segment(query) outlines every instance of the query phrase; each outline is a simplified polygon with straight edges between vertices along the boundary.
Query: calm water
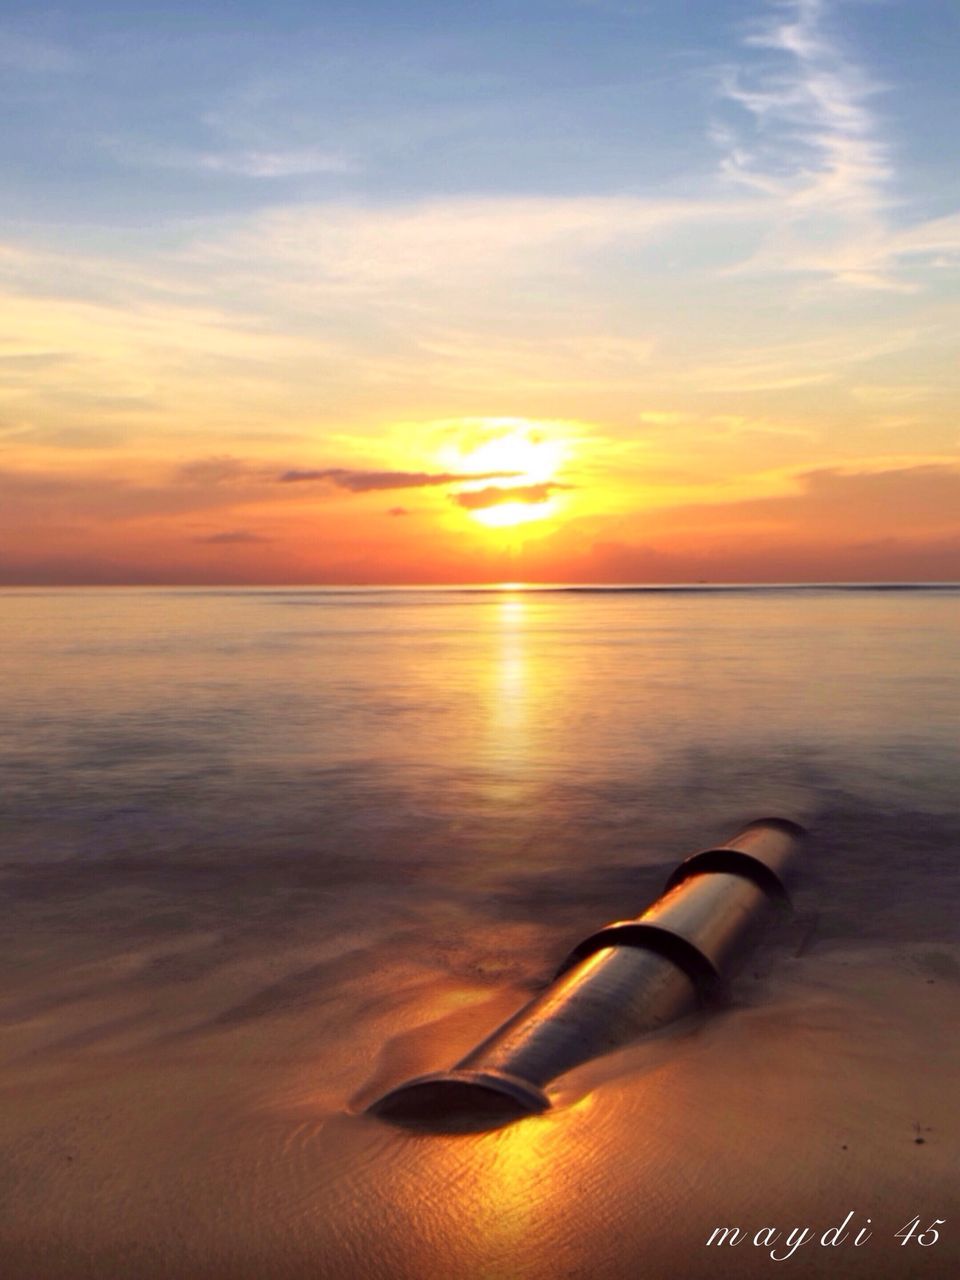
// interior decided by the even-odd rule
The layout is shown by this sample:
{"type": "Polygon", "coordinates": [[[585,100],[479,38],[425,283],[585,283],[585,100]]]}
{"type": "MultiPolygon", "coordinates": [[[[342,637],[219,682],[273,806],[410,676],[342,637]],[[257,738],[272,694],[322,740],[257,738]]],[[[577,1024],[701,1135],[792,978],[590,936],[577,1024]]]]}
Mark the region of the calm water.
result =
{"type": "Polygon", "coordinates": [[[10,902],[0,937],[0,1164],[5,1170],[0,1259],[23,1280],[182,1275],[390,1280],[589,1277],[760,1275],[770,1260],[704,1257],[703,1241],[718,1221],[835,1223],[850,1205],[883,1219],[889,1240],[857,1274],[904,1275],[892,1232],[916,1212],[951,1219],[951,1122],[960,911],[957,590],[782,590],[621,592],[21,591],[0,593],[0,882],[10,902]],[[743,820],[771,813],[808,821],[814,833],[794,917],[736,981],[725,1013],[582,1067],[546,1117],[464,1140],[411,1137],[360,1113],[365,1101],[405,1078],[452,1064],[544,982],[573,944],[602,924],[643,909],[681,856],[730,835],[743,820]]]}
{"type": "MultiPolygon", "coordinates": [[[[959,590],[792,589],[614,592],[503,591],[137,590],[11,590],[0,595],[0,752],[3,861],[27,874],[53,862],[158,875],[160,867],[207,868],[213,876],[259,863],[319,877],[365,897],[417,892],[514,906],[570,893],[591,900],[630,868],[664,863],[717,838],[742,819],[772,811],[816,823],[840,819],[844,831],[937,844],[936,822],[952,830],[958,782],[957,714],[960,703],[959,590]]],[[[916,847],[917,868],[933,855],[916,847]]]]}

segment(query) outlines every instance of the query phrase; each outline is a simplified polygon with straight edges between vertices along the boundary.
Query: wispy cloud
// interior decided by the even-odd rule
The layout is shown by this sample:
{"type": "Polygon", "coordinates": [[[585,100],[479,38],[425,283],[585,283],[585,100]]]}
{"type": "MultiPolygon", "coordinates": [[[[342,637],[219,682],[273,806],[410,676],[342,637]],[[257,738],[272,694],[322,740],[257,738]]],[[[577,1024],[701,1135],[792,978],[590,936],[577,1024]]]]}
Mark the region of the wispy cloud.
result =
{"type": "Polygon", "coordinates": [[[270,146],[250,147],[226,145],[221,148],[204,150],[184,147],[151,145],[141,140],[132,141],[122,137],[102,137],[99,144],[112,155],[124,163],[161,169],[176,169],[254,179],[283,179],[326,174],[343,174],[355,172],[357,165],[351,158],[339,151],[307,146],[299,147],[270,146]]]}
{"type": "Polygon", "coordinates": [[[255,178],[283,178],[325,173],[342,173],[351,171],[354,167],[350,160],[341,154],[309,148],[262,150],[202,154],[196,157],[197,166],[213,171],[255,178]]]}
{"type": "Polygon", "coordinates": [[[887,203],[883,188],[892,175],[889,154],[869,104],[880,87],[841,52],[825,31],[826,6],[822,0],[796,0],[788,6],[777,5],[778,17],[763,23],[744,43],[780,56],[754,73],[728,73],[725,94],[753,117],[753,138],[731,148],[723,167],[732,178],[787,200],[795,207],[832,207],[871,215],[887,203]]]}
{"type": "Polygon", "coordinates": [[[853,398],[869,405],[883,407],[908,405],[928,399],[936,391],[932,385],[922,383],[892,384],[883,382],[864,385],[851,386],[850,392],[853,398]]]}
{"type": "Polygon", "coordinates": [[[443,298],[451,287],[491,283],[491,272],[506,270],[527,277],[542,269],[571,271],[585,255],[615,245],[640,246],[683,225],[755,216],[754,202],[748,201],[621,196],[456,197],[382,206],[336,204],[303,206],[271,210],[210,239],[194,243],[185,261],[208,270],[265,260],[284,275],[286,288],[298,282],[306,295],[322,285],[339,295],[361,291],[380,296],[393,289],[426,283],[443,298]]]}
{"type": "Polygon", "coordinates": [[[445,486],[461,483],[514,477],[519,473],[508,471],[500,471],[476,474],[443,472],[439,473],[392,471],[371,471],[340,468],[294,469],[283,472],[276,478],[282,483],[325,482],[335,487],[354,493],[362,493],[398,489],[445,486]]]}
{"type": "Polygon", "coordinates": [[[919,329],[894,329],[887,327],[823,338],[807,339],[728,353],[722,361],[706,364],[690,371],[691,382],[715,392],[752,392],[833,383],[841,380],[852,368],[911,349],[930,335],[919,329]]]}
{"type": "Polygon", "coordinates": [[[745,65],[724,69],[721,97],[740,112],[715,124],[714,137],[723,150],[722,174],[735,185],[754,191],[767,203],[770,227],[761,249],[737,270],[814,272],[835,282],[859,287],[909,293],[919,286],[903,269],[911,259],[935,267],[957,266],[960,249],[960,214],[898,226],[908,202],[897,195],[894,154],[875,103],[889,89],[863,67],[834,33],[840,7],[825,0],[774,0],[743,42],[754,56],[745,65]]]}
{"type": "Polygon", "coordinates": [[[644,410],[637,417],[644,427],[671,433],[675,437],[679,432],[691,430],[702,437],[721,438],[764,436],[810,440],[817,434],[810,428],[777,421],[731,413],[713,413],[707,414],[675,410],[644,410]]]}
{"type": "Polygon", "coordinates": [[[830,10],[824,0],[793,0],[788,4],[778,3],[744,40],[747,47],[761,52],[760,65],[726,70],[722,95],[748,115],[750,123],[728,122],[717,127],[716,138],[726,150],[721,168],[728,178],[769,198],[779,211],[774,232],[750,264],[756,267],[819,270],[851,284],[888,288],[903,287],[884,271],[888,230],[885,217],[891,203],[889,188],[893,175],[891,156],[872,105],[881,88],[841,47],[829,30],[830,10]]]}

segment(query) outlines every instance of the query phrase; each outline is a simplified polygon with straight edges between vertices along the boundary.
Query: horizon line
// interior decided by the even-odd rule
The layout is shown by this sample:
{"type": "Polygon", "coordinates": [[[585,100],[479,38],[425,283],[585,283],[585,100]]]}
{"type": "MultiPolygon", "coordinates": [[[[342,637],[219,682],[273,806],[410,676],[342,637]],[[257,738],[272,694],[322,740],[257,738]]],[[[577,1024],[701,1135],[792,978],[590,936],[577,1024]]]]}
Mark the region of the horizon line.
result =
{"type": "Polygon", "coordinates": [[[305,582],[276,583],[188,582],[0,582],[0,591],[77,590],[93,590],[264,591],[303,590],[347,593],[401,591],[438,591],[489,592],[520,591],[553,592],[598,592],[665,591],[804,590],[912,590],[960,588],[960,580],[843,580],[710,582],[702,580],[666,582],[601,583],[579,582],[497,581],[474,583],[339,583],[305,582]]]}

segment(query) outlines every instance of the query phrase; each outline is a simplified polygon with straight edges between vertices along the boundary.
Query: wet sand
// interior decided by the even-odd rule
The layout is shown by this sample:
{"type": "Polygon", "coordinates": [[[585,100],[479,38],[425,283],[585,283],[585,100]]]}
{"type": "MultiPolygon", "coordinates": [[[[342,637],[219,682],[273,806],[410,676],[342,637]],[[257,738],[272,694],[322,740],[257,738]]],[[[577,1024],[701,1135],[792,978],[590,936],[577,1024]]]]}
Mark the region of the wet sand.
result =
{"type": "MultiPolygon", "coordinates": [[[[436,1136],[405,1133],[361,1114],[364,1102],[411,1074],[449,1065],[529,996],[577,934],[570,916],[600,924],[599,903],[467,925],[457,905],[365,893],[332,894],[324,883],[281,863],[228,892],[229,870],[98,868],[80,876],[15,866],[6,873],[20,911],[5,944],[0,1142],[3,1276],[12,1280],[136,1277],[380,1279],[760,1276],[781,1265],[751,1239],[763,1228],[821,1234],[854,1211],[850,1239],[833,1248],[808,1240],[785,1264],[800,1275],[947,1276],[957,1272],[960,947],[951,938],[951,901],[932,905],[923,928],[904,873],[865,892],[849,847],[830,869],[831,844],[845,837],[837,822],[819,831],[797,918],[774,931],[732,985],[728,1004],[569,1073],[552,1090],[555,1110],[489,1134],[436,1136]],[[914,1218],[946,1220],[937,1246],[902,1245],[894,1235],[914,1218]],[[738,1226],[750,1236],[737,1246],[705,1244],[717,1226],[738,1226]],[[858,1249],[851,1240],[862,1227],[874,1234],[858,1249]]],[[[905,821],[889,838],[932,853],[947,832],[905,821]]],[[[609,913],[616,916],[624,888],[608,884],[609,913]]],[[[947,900],[956,882],[940,878],[947,900]]]]}

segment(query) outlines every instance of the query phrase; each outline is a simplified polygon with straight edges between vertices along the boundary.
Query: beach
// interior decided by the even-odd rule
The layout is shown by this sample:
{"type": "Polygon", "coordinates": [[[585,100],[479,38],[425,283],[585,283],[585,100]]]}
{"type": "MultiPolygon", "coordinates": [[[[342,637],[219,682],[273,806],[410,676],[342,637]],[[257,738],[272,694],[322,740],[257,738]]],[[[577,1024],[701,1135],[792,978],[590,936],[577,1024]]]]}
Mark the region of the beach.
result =
{"type": "Polygon", "coordinates": [[[4,1280],[120,1278],[399,1280],[767,1276],[952,1277],[960,1266],[958,1013],[960,1009],[957,588],[813,588],[619,590],[10,590],[0,593],[0,875],[8,904],[0,1011],[0,1256],[4,1280]],[[442,1135],[398,1130],[364,1112],[376,1095],[416,1074],[448,1067],[541,988],[579,938],[652,902],[679,860],[770,814],[810,828],[792,917],[777,921],[731,983],[722,1005],[578,1068],[551,1085],[552,1110],[491,1133],[442,1135]],[[708,1243],[717,1229],[738,1227],[743,1239],[708,1243]],[[822,1234],[847,1222],[842,1241],[821,1244],[822,1234]]]}

